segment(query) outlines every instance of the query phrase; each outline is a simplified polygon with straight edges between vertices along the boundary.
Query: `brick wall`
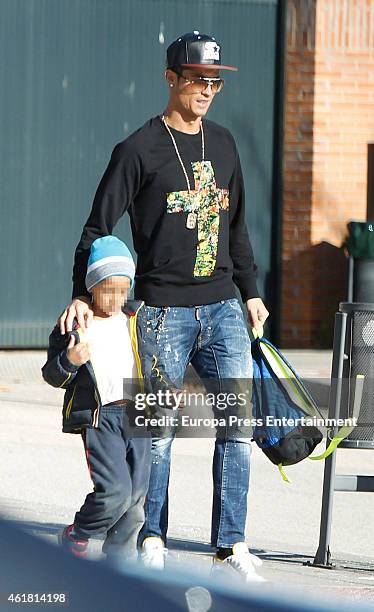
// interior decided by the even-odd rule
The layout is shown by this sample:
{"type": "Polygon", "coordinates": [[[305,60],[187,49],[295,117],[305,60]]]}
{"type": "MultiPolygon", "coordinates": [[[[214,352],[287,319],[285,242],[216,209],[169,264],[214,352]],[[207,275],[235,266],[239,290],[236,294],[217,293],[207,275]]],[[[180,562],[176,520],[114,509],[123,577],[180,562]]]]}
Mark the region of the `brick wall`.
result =
{"type": "Polygon", "coordinates": [[[306,347],[329,346],[332,338],[333,316],[339,302],[346,299],[347,285],[347,261],[340,247],[345,236],[347,222],[351,219],[366,220],[367,143],[374,140],[374,0],[288,0],[286,109],[285,114],[284,181],[281,344],[285,347],[306,347]]]}

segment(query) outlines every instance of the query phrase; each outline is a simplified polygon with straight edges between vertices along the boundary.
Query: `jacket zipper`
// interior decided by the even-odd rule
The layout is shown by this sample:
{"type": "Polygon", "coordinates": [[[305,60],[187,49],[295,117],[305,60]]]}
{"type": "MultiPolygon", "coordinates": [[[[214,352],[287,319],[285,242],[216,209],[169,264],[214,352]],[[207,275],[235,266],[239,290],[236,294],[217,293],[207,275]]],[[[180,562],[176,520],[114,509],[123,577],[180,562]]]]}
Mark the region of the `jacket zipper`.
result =
{"type": "Polygon", "coordinates": [[[140,387],[143,392],[144,389],[144,381],[143,383],[144,378],[141,367],[141,362],[139,354],[137,333],[136,330],[137,318],[139,310],[144,306],[144,302],[143,302],[136,311],[134,315],[130,319],[130,335],[132,346],[134,353],[137,370],[140,381],[140,387]]]}
{"type": "Polygon", "coordinates": [[[72,395],[68,403],[66,410],[66,418],[69,418],[71,411],[73,403],[74,395],[75,395],[76,387],[77,385],[75,384],[74,386],[72,395]]]}
{"type": "Polygon", "coordinates": [[[67,382],[70,378],[72,374],[70,373],[69,372],[67,377],[59,387],[60,388],[62,388],[67,382]]]}
{"type": "Polygon", "coordinates": [[[92,364],[90,364],[91,368],[87,367],[87,363],[86,366],[88,370],[94,385],[94,394],[97,404],[97,406],[93,413],[92,426],[96,428],[98,427],[100,408],[102,404],[96,380],[93,369],[92,364]],[[92,372],[91,374],[91,370],[92,368],[92,372]]]}

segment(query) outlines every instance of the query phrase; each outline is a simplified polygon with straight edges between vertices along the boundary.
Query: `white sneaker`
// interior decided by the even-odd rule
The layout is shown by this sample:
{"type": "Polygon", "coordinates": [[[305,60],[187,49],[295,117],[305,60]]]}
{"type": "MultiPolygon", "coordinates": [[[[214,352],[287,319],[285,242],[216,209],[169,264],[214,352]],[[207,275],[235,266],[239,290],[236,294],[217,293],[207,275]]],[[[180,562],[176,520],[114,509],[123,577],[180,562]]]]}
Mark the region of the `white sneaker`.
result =
{"type": "Polygon", "coordinates": [[[233,545],[233,554],[222,560],[215,558],[213,559],[212,574],[224,571],[227,574],[235,572],[236,575],[241,577],[246,582],[268,582],[265,578],[261,576],[257,573],[256,568],[262,565],[262,560],[258,557],[249,552],[248,548],[245,542],[240,542],[233,545]]]}
{"type": "Polygon", "coordinates": [[[163,540],[160,537],[150,536],[145,538],[142,544],[140,557],[142,562],[145,567],[154,569],[159,570],[163,570],[165,563],[165,558],[167,554],[168,550],[164,546],[163,540]]]}

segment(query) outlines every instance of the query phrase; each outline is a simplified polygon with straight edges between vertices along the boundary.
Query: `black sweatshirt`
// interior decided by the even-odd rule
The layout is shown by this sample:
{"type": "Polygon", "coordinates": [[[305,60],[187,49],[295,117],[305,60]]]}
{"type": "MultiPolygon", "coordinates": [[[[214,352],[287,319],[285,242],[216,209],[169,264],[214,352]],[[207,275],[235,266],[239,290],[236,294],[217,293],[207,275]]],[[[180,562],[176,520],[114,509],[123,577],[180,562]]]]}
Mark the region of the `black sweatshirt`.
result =
{"type": "Polygon", "coordinates": [[[235,297],[234,283],[238,286],[243,301],[258,296],[256,285],[256,267],[245,223],[244,184],[238,155],[233,137],[228,130],[211,121],[203,120],[205,143],[205,159],[203,165],[201,133],[188,134],[171,129],[188,176],[192,192],[188,193],[186,179],[170,136],[159,117],[155,117],[114,148],[110,161],[97,190],[90,215],[83,229],[81,238],[76,250],[73,274],[73,297],[87,294],[85,283],[86,268],[91,244],[96,238],[111,234],[120,217],[128,210],[130,217],[134,247],[137,254],[137,265],[135,281],[135,299],[140,299],[153,306],[182,306],[207,304],[235,297]],[[196,205],[197,225],[191,230],[186,227],[188,215],[196,205]]]}

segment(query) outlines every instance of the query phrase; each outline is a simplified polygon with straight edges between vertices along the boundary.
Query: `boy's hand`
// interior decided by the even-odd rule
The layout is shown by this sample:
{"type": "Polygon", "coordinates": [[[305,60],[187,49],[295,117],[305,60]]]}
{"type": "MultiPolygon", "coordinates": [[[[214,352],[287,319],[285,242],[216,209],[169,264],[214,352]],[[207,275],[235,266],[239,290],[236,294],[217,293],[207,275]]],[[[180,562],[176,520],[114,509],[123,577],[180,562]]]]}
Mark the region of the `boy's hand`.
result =
{"type": "Polygon", "coordinates": [[[79,342],[75,347],[75,339],[74,335],[72,335],[69,342],[67,349],[67,356],[69,360],[72,364],[76,366],[80,366],[86,363],[90,359],[90,355],[89,346],[87,342],[79,342]]]}
{"type": "Polygon", "coordinates": [[[71,331],[74,318],[76,317],[80,326],[84,331],[90,324],[93,317],[93,312],[90,306],[90,300],[85,296],[81,296],[74,299],[71,303],[61,314],[58,319],[57,324],[59,327],[62,335],[71,331]]]}

